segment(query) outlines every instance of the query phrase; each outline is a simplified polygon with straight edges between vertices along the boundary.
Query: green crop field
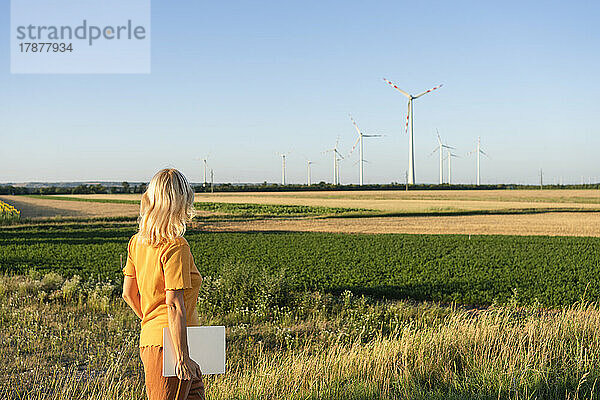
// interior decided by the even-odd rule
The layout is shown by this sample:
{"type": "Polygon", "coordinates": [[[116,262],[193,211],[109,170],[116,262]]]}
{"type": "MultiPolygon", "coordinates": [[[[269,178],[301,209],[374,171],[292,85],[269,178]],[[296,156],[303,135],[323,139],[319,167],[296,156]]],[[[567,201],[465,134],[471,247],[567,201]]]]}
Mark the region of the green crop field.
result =
{"type": "MultiPolygon", "coordinates": [[[[316,233],[222,233],[190,231],[186,234],[199,269],[204,276],[220,276],[230,267],[243,265],[245,270],[286,275],[295,290],[320,290],[338,293],[347,289],[355,293],[379,297],[456,302],[471,305],[486,305],[496,302],[502,303],[512,298],[524,303],[539,301],[546,306],[568,305],[582,299],[595,300],[600,296],[599,258],[597,249],[600,244],[600,239],[569,237],[477,236],[451,235],[404,235],[400,234],[374,235],[316,233]]],[[[125,255],[128,238],[136,231],[133,225],[116,226],[109,223],[95,222],[86,224],[40,225],[0,228],[0,271],[21,274],[31,269],[58,272],[68,277],[76,274],[119,282],[121,278],[120,255],[125,255]]]]}

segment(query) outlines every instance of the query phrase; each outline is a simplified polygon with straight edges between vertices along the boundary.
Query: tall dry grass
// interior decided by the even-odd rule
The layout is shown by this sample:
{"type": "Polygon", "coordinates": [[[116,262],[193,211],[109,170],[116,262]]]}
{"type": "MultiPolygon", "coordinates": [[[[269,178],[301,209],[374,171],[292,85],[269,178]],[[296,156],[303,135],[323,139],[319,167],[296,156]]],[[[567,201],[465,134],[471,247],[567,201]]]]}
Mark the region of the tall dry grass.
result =
{"type": "Polygon", "coordinates": [[[597,381],[600,376],[600,310],[597,305],[580,305],[556,311],[524,310],[500,308],[476,312],[457,310],[430,327],[415,323],[408,323],[388,337],[379,336],[369,342],[337,343],[320,348],[308,345],[276,356],[258,349],[259,354],[250,365],[238,364],[225,375],[214,380],[211,395],[218,399],[237,398],[242,394],[242,398],[402,398],[409,399],[432,398],[525,398],[553,399],[597,397],[599,390],[597,381]]]}
{"type": "MultiPolygon", "coordinates": [[[[600,370],[600,306],[594,302],[553,310],[537,307],[519,308],[516,303],[482,310],[470,310],[426,304],[373,301],[346,293],[336,296],[313,293],[300,295],[293,305],[282,306],[269,301],[256,301],[247,307],[240,304],[227,308],[228,293],[205,296],[199,308],[204,322],[228,324],[228,372],[224,375],[206,377],[208,399],[590,399],[598,397],[600,370]]],[[[144,399],[142,368],[136,345],[138,326],[134,316],[117,297],[117,285],[64,279],[55,274],[44,276],[0,277],[0,399],[144,399]]],[[[213,290],[232,291],[232,282],[212,282],[213,290]]],[[[249,297],[264,293],[266,286],[247,291],[249,297]]],[[[268,299],[282,295],[271,281],[267,286],[275,294],[268,299]]]]}

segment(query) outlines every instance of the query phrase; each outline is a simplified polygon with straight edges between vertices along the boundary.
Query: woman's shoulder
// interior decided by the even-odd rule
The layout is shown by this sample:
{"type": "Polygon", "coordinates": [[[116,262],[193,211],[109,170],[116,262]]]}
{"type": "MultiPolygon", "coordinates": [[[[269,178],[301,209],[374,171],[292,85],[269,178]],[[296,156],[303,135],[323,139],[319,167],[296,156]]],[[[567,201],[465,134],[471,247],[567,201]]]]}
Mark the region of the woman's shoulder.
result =
{"type": "Polygon", "coordinates": [[[173,239],[167,243],[167,246],[172,247],[183,246],[181,245],[189,246],[189,244],[187,240],[182,236],[180,236],[173,239]]]}
{"type": "Polygon", "coordinates": [[[136,233],[130,237],[128,244],[128,250],[131,250],[135,245],[137,241],[137,239],[138,233],[136,233]]]}
{"type": "Polygon", "coordinates": [[[181,237],[177,237],[166,242],[162,244],[162,253],[167,252],[176,249],[180,247],[190,247],[189,244],[185,238],[181,237]]]}
{"type": "Polygon", "coordinates": [[[189,244],[185,238],[181,237],[176,238],[172,239],[167,242],[163,244],[160,252],[161,256],[161,259],[164,263],[168,259],[177,254],[182,253],[187,253],[191,252],[189,244]]]}

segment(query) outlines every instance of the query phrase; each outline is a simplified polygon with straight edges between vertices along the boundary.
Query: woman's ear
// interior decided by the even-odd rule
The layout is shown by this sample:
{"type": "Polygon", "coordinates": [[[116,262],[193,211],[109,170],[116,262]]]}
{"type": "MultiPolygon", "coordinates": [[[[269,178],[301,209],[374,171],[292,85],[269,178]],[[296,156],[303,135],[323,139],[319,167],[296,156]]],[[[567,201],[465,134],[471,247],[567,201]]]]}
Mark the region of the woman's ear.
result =
{"type": "Polygon", "coordinates": [[[140,205],[141,210],[146,210],[149,205],[149,198],[147,192],[144,192],[141,198],[140,205]]]}

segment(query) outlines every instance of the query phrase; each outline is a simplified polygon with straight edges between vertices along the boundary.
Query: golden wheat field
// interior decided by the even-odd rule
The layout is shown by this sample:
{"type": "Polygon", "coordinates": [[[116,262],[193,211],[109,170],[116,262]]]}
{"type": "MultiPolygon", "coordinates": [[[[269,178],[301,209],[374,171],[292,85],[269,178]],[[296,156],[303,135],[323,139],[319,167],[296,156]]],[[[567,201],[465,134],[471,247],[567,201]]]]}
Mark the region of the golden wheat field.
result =
{"type": "MultiPolygon", "coordinates": [[[[196,201],[208,201],[234,203],[279,204],[335,207],[366,208],[392,213],[411,212],[426,212],[463,210],[468,211],[514,209],[542,209],[563,208],[600,209],[600,191],[592,190],[526,190],[436,191],[383,191],[327,191],[281,192],[231,193],[199,193],[195,196],[196,201]]],[[[82,197],[102,199],[139,199],[141,195],[99,194],[97,195],[64,195],[68,197],[82,197]]]]}
{"type": "Polygon", "coordinates": [[[600,213],[548,213],[536,214],[429,216],[353,218],[293,219],[234,221],[227,222],[219,221],[204,223],[205,228],[212,231],[293,231],[316,232],[361,233],[375,234],[390,233],[425,234],[501,235],[571,236],[600,237],[600,213]]]}

